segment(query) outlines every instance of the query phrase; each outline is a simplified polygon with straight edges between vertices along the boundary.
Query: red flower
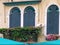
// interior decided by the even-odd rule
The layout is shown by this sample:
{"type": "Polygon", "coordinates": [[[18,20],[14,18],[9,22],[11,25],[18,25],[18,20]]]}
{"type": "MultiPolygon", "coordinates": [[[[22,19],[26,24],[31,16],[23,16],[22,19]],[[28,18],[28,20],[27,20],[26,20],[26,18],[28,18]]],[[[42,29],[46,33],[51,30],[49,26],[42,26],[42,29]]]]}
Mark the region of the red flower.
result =
{"type": "Polygon", "coordinates": [[[46,37],[47,40],[54,40],[58,39],[59,36],[57,36],[54,34],[48,34],[46,37]]]}
{"type": "Polygon", "coordinates": [[[51,40],[51,35],[49,33],[49,36],[48,34],[46,38],[49,40],[51,40]]]}

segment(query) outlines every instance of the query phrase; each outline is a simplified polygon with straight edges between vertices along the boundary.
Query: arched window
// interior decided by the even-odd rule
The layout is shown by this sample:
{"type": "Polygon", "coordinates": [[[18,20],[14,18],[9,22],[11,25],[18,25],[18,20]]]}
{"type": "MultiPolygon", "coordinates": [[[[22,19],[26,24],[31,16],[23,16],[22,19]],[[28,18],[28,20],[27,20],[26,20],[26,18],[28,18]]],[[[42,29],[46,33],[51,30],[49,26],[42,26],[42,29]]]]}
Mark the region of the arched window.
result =
{"type": "Polygon", "coordinates": [[[9,22],[10,20],[9,24],[10,22],[9,27],[11,28],[16,27],[20,27],[21,21],[21,16],[19,8],[15,7],[13,8],[12,8],[10,12],[10,17],[9,15],[10,19],[9,22]]]}
{"type": "Polygon", "coordinates": [[[24,21],[23,25],[26,26],[35,26],[35,11],[33,7],[29,6],[25,8],[24,13],[24,21]]]}
{"type": "Polygon", "coordinates": [[[56,5],[53,5],[49,6],[49,7],[47,11],[47,34],[59,34],[59,9],[56,5]]]}

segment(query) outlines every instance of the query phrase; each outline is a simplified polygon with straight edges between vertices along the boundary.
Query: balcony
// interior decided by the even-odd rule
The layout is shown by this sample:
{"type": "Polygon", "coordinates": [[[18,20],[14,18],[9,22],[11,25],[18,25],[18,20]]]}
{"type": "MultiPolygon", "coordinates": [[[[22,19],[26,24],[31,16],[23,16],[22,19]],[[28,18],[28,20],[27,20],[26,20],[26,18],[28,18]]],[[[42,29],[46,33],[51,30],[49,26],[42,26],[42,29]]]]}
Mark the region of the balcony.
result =
{"type": "Polygon", "coordinates": [[[19,5],[25,5],[32,4],[36,4],[41,2],[41,0],[22,0],[24,1],[20,0],[21,1],[17,0],[11,0],[7,2],[4,2],[3,4],[8,6],[19,5]]]}

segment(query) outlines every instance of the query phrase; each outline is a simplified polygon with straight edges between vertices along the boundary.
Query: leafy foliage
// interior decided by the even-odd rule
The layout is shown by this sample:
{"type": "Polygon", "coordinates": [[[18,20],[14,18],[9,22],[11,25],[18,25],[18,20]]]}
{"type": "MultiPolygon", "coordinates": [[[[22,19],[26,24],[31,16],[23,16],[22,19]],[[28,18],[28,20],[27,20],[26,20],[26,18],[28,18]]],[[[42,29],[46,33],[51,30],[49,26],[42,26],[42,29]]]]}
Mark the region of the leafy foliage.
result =
{"type": "Polygon", "coordinates": [[[6,29],[4,28],[0,29],[0,33],[3,33],[5,38],[6,38],[19,41],[28,41],[30,39],[34,39],[32,40],[37,41],[38,36],[39,32],[41,35],[41,28],[40,27],[34,28],[36,27],[26,27],[22,28],[18,27],[16,28],[12,28],[6,29]]]}

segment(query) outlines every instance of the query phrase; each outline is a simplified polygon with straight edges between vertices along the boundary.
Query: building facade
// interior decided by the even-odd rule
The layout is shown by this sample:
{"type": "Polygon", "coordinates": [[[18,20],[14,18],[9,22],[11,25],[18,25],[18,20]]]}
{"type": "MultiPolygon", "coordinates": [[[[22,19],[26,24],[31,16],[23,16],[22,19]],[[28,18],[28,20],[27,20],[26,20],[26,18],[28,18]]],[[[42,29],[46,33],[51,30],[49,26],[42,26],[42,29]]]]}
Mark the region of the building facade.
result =
{"type": "MultiPolygon", "coordinates": [[[[18,27],[31,26],[35,26],[36,27],[42,24],[43,28],[44,26],[43,32],[42,32],[44,36],[41,37],[43,38],[41,40],[45,40],[44,35],[45,36],[48,34],[56,34],[60,35],[60,0],[36,0],[38,1],[34,0],[0,0],[0,28],[7,28],[18,27]]],[[[40,41],[40,39],[39,37],[38,41],[40,41]]]]}

